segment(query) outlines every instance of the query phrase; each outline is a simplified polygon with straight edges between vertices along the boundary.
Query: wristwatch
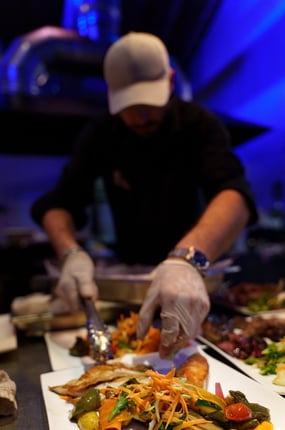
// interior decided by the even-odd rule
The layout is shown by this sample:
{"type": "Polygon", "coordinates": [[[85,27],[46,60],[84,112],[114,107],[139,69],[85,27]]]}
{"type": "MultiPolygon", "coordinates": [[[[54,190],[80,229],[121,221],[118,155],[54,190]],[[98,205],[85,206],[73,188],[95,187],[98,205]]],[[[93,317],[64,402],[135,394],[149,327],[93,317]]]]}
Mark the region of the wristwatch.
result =
{"type": "Polygon", "coordinates": [[[204,254],[193,246],[192,246],[188,248],[175,248],[169,252],[168,257],[177,257],[183,259],[190,264],[199,270],[199,271],[204,272],[206,271],[210,264],[210,262],[204,254]]]}

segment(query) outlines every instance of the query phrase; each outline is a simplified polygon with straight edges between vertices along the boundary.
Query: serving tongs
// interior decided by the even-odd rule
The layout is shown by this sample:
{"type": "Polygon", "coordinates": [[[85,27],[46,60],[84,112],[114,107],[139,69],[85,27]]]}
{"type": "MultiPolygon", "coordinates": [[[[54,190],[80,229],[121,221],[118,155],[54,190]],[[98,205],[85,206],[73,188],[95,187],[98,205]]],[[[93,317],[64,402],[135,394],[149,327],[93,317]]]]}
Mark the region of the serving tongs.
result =
{"type": "Polygon", "coordinates": [[[108,360],[112,358],[111,345],[111,335],[107,327],[101,319],[95,306],[91,298],[82,298],[82,302],[86,313],[87,321],[86,325],[87,327],[88,336],[90,348],[90,354],[94,360],[96,364],[103,364],[108,360]]]}

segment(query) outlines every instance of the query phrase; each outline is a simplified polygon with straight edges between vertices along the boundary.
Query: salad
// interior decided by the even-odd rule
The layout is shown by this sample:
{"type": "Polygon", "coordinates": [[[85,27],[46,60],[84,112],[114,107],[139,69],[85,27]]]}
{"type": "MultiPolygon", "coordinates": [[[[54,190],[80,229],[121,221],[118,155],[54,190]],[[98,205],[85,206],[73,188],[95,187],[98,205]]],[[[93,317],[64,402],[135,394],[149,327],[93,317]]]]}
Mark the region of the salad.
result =
{"type": "Polygon", "coordinates": [[[81,430],[121,430],[125,428],[132,428],[131,422],[138,422],[144,424],[146,429],[157,430],[181,430],[185,429],[198,430],[273,430],[273,426],[270,421],[270,413],[267,408],[259,404],[250,402],[241,391],[230,391],[225,397],[220,384],[216,384],[216,392],[213,394],[202,388],[187,382],[184,378],[175,377],[175,368],[173,368],[165,375],[151,369],[146,370],[143,379],[131,378],[121,385],[91,386],[81,397],[66,399],[73,404],[69,419],[77,424],[81,430]]]}

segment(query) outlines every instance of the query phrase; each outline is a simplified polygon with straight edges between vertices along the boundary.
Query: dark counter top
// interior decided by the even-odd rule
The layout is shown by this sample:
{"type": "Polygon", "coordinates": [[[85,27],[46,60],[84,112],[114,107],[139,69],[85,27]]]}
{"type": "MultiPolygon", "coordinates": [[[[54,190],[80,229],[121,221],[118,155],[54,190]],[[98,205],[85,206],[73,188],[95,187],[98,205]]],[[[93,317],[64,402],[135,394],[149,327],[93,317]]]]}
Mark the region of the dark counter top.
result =
{"type": "Polygon", "coordinates": [[[40,375],[52,370],[50,364],[45,342],[43,337],[31,338],[20,335],[18,337],[18,349],[5,353],[0,354],[0,368],[6,371],[12,380],[16,383],[17,391],[18,415],[13,421],[2,426],[0,421],[1,430],[47,430],[49,429],[44,402],[42,395],[40,380],[40,375]]]}

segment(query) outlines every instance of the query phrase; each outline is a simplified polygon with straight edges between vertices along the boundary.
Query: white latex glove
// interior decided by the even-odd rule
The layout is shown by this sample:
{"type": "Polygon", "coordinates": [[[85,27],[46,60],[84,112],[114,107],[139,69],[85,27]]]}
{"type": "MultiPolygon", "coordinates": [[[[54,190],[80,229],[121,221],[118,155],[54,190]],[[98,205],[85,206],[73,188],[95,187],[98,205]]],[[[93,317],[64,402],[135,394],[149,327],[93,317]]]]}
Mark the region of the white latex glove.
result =
{"type": "Polygon", "coordinates": [[[89,297],[96,300],[98,296],[98,288],[94,280],[95,270],[95,265],[88,253],[81,249],[80,251],[70,254],[66,259],[62,267],[59,280],[53,292],[53,294],[57,300],[53,300],[56,308],[58,305],[57,301],[61,301],[65,303],[70,312],[75,311],[81,308],[80,295],[83,297],[89,297]]]}
{"type": "Polygon", "coordinates": [[[138,338],[142,339],[152,323],[156,309],[161,306],[161,337],[159,353],[161,358],[170,357],[180,349],[196,337],[200,330],[201,324],[208,313],[210,309],[210,302],[208,294],[203,278],[197,270],[197,269],[182,260],[171,260],[169,259],[162,262],[155,270],[154,278],[148,290],[142,306],[139,313],[139,317],[137,333],[138,338]]]}

